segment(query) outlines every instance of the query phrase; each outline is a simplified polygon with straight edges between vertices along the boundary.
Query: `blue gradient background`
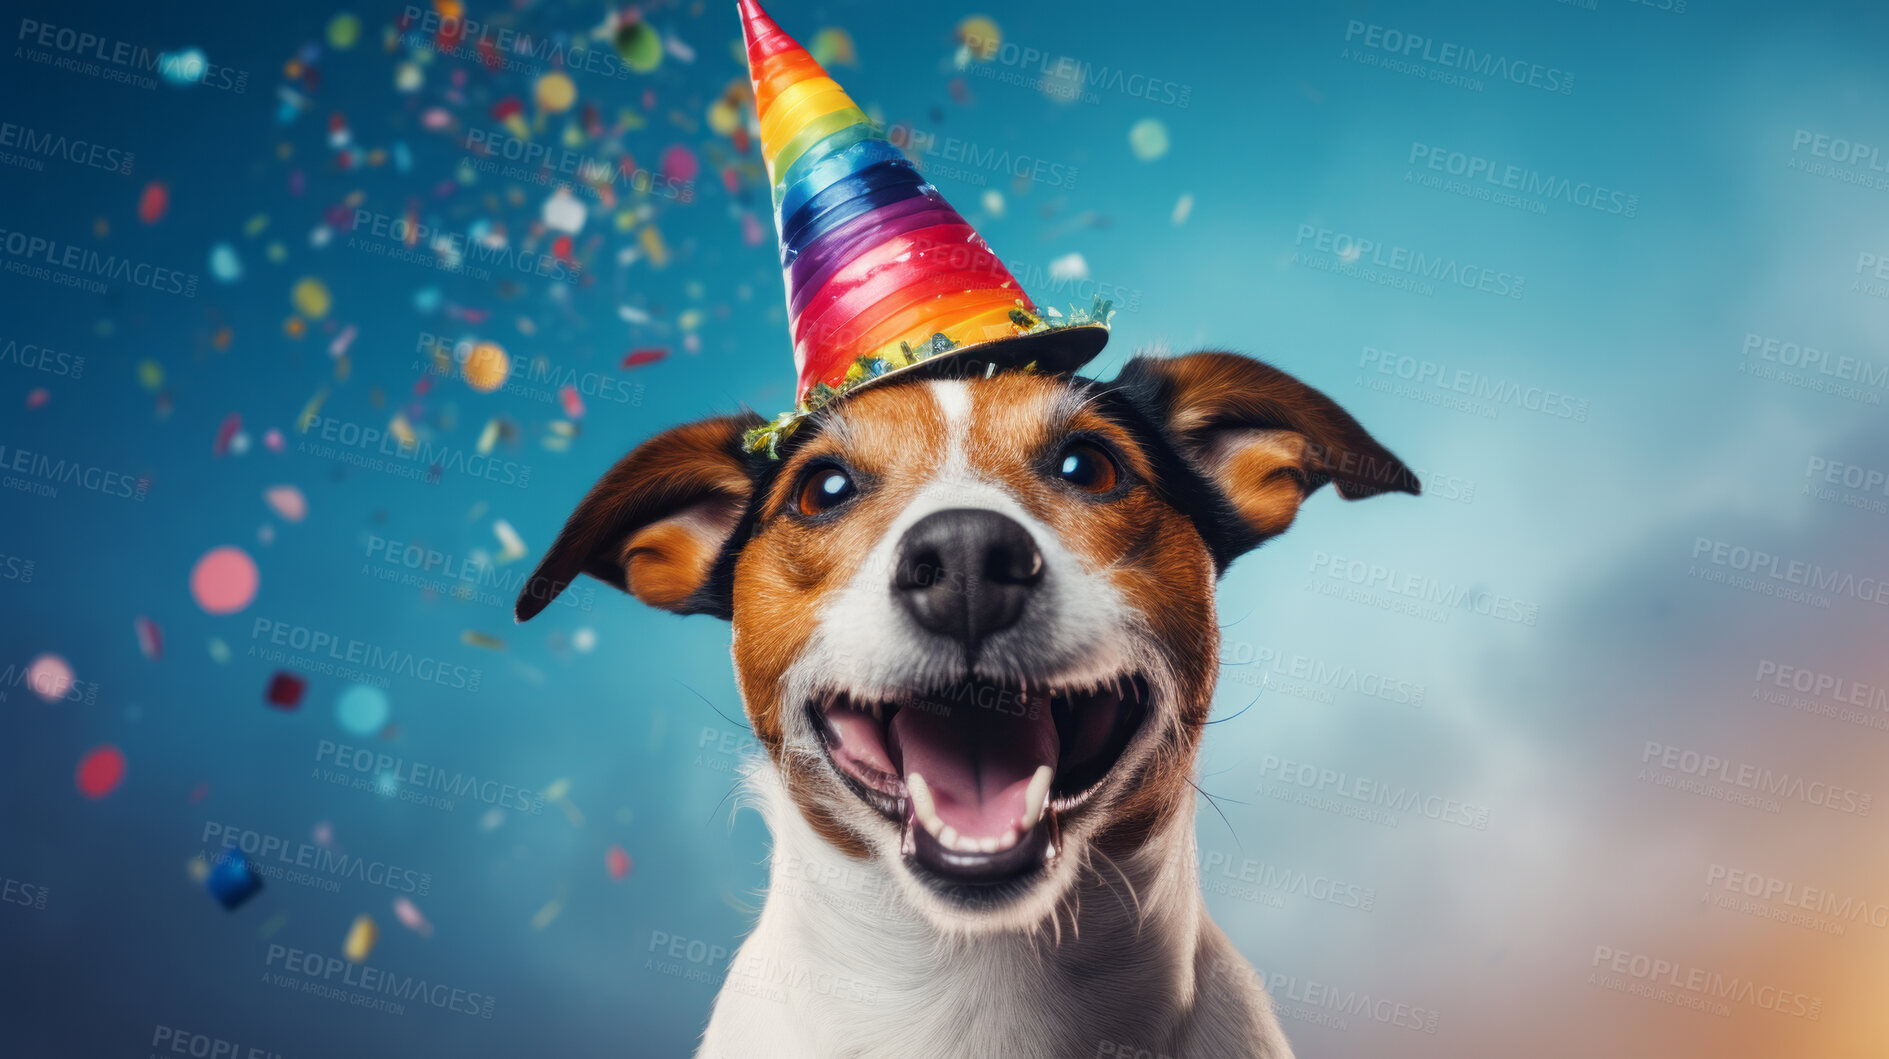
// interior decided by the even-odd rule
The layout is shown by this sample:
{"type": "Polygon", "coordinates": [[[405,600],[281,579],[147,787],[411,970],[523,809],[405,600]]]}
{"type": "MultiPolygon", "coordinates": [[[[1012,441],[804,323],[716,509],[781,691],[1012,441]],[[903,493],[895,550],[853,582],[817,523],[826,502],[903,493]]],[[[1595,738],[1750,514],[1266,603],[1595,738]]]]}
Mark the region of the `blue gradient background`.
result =
{"type": "MultiPolygon", "coordinates": [[[[1080,252],[1096,282],[1136,293],[1095,373],[1144,348],[1232,348],[1266,358],[1329,393],[1427,478],[1432,495],[1349,505],[1321,492],[1287,535],[1232,567],[1219,592],[1230,662],[1270,649],[1424,685],[1420,710],[1342,689],[1322,703],[1249,675],[1222,684],[1199,778],[1226,816],[1200,808],[1202,855],[1357,883],[1376,895],[1368,912],[1289,893],[1277,905],[1210,892],[1209,908],[1287,1002],[1313,982],[1438,1013],[1434,1032],[1287,1006],[1285,1026],[1301,1056],[1665,1055],[1862,1057],[1889,1050],[1881,992],[1889,935],[1865,921],[1833,936],[1707,906],[1707,867],[1720,863],[1889,902],[1881,820],[1794,803],[1759,813],[1640,780],[1649,740],[1882,793],[1884,729],[1783,710],[1752,697],[1761,659],[1884,684],[1884,610],[1851,597],[1814,609],[1694,577],[1694,540],[1724,540],[1871,577],[1889,573],[1884,514],[1805,495],[1812,457],[1889,469],[1882,406],[1753,378],[1744,336],[1754,332],[1884,364],[1889,304],[1855,285],[1859,252],[1889,254],[1888,192],[1794,170],[1797,130],[1889,145],[1881,10],[1869,5],[1563,4],[1041,5],[997,14],[1006,41],[1190,87],[1185,108],[1105,89],[1074,103],[954,65],[953,27],[974,8],[781,2],[771,13],[803,42],[830,24],[852,32],[860,62],[835,74],[876,116],[1078,170],[1073,188],[1023,182],[960,162],[934,179],[1046,303],[1088,302],[1087,290],[1044,283],[1052,260],[1080,252]],[[1815,1021],[1735,1003],[1720,1017],[1592,985],[1595,946],[1643,952],[1819,997],[1815,1021]],[[1636,194],[1632,218],[1552,202],[1538,215],[1407,182],[1415,142],[1636,194]],[[1269,755],[1488,807],[1486,831],[1407,816],[1388,828],[1267,796],[1269,755]],[[1354,62],[1352,19],[1575,73],[1567,96],[1492,80],[1476,92],[1354,62]],[[1308,267],[1305,224],[1526,277],[1515,300],[1443,284],[1421,295],[1308,267]],[[1584,422],[1503,405],[1492,419],[1371,388],[1366,346],[1586,401],[1584,422]],[[1320,594],[1320,555],[1354,559],[1538,607],[1532,627],[1457,609],[1436,622],[1320,594]],[[1140,162],[1127,133],[1143,117],[1165,123],[1172,150],[1140,162]],[[968,173],[1005,194],[997,217],[968,173]]],[[[663,936],[731,950],[752,922],[765,879],[765,829],[728,796],[745,752],[723,623],[654,613],[604,588],[515,628],[506,609],[428,596],[363,574],[372,535],[466,555],[497,551],[493,519],[513,524],[536,559],[585,489],[618,456],[659,429],[746,404],[771,415],[792,398],[791,358],[772,243],[744,244],[741,213],[770,222],[753,152],[733,194],[710,159],[734,151],[701,120],[741,67],[732,4],[652,5],[647,17],[698,54],[626,80],[577,76],[579,102],[648,119],[620,142],[646,168],[675,142],[703,156],[693,203],[647,200],[673,258],[654,268],[595,202],[579,246],[583,283],[498,286],[309,239],[343,198],[457,229],[490,218],[522,239],[547,190],[484,174],[442,198],[464,140],[420,125],[432,105],[487,129],[494,100],[530,94],[531,77],[436,56],[417,94],[394,90],[396,3],[362,8],[362,43],[322,54],[308,112],[277,121],[282,69],[340,7],[8,2],[8,13],[165,50],[191,46],[250,75],[245,93],[121,86],[7,55],[0,64],[0,120],[136,151],[133,177],[48,160],[44,172],[0,167],[0,226],[200,274],[194,300],[117,284],[104,296],[0,273],[0,338],[86,357],[79,380],[0,363],[0,444],[149,477],[143,503],[62,487],[55,498],[0,491],[0,553],[34,561],[31,581],[0,580],[0,663],[61,654],[97,700],[47,704],[15,682],[0,703],[0,876],[48,888],[45,910],[0,904],[0,1053],[143,1056],[162,1025],[294,1055],[686,1055],[726,965],[664,959],[663,936]],[[433,485],[346,468],[297,450],[296,415],[326,385],[325,415],[380,428],[413,397],[419,333],[478,337],[643,388],[638,405],[593,399],[568,452],[541,446],[558,406],[435,378],[414,423],[433,442],[469,449],[495,414],[519,427],[498,454],[533,468],[526,489],[452,475],[433,485]],[[187,873],[210,821],[304,842],[327,821],[341,850],[431,873],[426,939],[394,922],[389,891],[350,881],[337,894],[279,882],[228,914],[187,873]],[[481,669],[476,694],[394,676],[391,739],[349,740],[333,716],[346,681],[316,674],[298,712],[262,702],[274,664],[249,654],[260,617],[481,669]],[[490,1021],[412,1003],[398,1017],[307,996],[263,981],[270,943],[330,953],[362,912],[383,930],[372,965],[497,997],[490,1021]],[[444,812],[329,786],[311,775],[324,738],[531,788],[568,780],[567,799],[487,830],[475,802],[444,812]],[[192,563],[225,543],[256,557],[262,590],[242,614],[207,616],[187,591],[192,563]],[[287,338],[290,287],[304,275],[327,282],[334,322],[360,329],[340,382],[322,330],[287,338]],[[338,169],[325,139],[331,113],[367,148],[407,144],[412,171],[338,169]],[[101,742],[124,748],[128,779],[98,803],[73,790],[75,762],[101,742]],[[414,308],[425,287],[492,317],[475,328],[414,308]],[[261,499],[281,482],[307,493],[308,520],[283,524],[261,499]],[[170,185],[169,215],[147,227],[135,213],[146,180],[170,185]],[[226,286],[208,275],[212,244],[235,245],[246,275],[226,286]],[[214,459],[217,425],[236,412],[254,444],[214,459]],[[165,655],[147,662],[132,631],[139,614],[163,626],[165,655]],[[137,380],[144,359],[164,365],[169,415],[137,380]],[[683,352],[678,317],[699,309],[699,353],[683,352]],[[622,883],[602,868],[611,843],[636,860],[622,883]],[[624,352],[654,345],[670,358],[624,372],[624,352]],[[279,456],[258,443],[272,426],[290,436],[279,456]],[[502,639],[502,651],[463,643],[466,629],[502,639]]],[[[544,3],[504,16],[529,31],[583,35],[606,14],[598,5],[544,3]]]]}

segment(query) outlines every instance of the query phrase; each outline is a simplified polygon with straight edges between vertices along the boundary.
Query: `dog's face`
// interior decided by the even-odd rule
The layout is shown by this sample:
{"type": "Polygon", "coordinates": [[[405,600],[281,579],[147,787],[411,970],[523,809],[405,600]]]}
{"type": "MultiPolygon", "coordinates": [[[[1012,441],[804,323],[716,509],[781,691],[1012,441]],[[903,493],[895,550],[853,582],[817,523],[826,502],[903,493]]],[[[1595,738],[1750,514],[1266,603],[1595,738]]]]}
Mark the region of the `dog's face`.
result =
{"type": "Polygon", "coordinates": [[[1218,667],[1213,582],[1233,557],[1286,528],[1306,495],[1329,480],[1348,498],[1418,489],[1413,475],[1328,398],[1264,364],[1226,353],[1133,361],[1113,383],[1015,372],[975,378],[893,379],[850,396],[801,426],[778,461],[741,452],[740,437],[754,417],[714,419],[674,429],[642,445],[602,479],[572,517],[518,602],[521,621],[538,612],[581,569],[671,611],[716,613],[733,620],[736,671],[751,722],[801,813],[818,834],[849,855],[883,861],[917,907],[941,928],[967,933],[1032,929],[1049,916],[1083,869],[1130,854],[1191,804],[1187,788],[1218,667]]]}

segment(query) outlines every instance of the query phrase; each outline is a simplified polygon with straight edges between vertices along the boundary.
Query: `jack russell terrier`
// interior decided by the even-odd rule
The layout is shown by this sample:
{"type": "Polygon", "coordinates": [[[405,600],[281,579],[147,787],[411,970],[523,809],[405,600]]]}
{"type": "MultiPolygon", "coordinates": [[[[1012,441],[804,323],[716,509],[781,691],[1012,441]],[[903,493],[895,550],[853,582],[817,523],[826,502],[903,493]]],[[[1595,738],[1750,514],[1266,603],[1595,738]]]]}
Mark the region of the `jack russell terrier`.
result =
{"type": "Polygon", "coordinates": [[[517,602],[519,621],[536,615],[581,571],[657,607],[730,619],[734,668],[747,715],[764,753],[745,780],[773,835],[770,893],[719,994],[698,1055],[715,1059],[866,1057],[1290,1057],[1261,981],[1206,912],[1197,877],[1192,775],[1218,672],[1215,582],[1234,558],[1288,528],[1305,498],[1329,481],[1345,499],[1419,490],[1417,478],[1331,399],[1287,374],[1243,355],[1212,352],[1132,359],[1112,382],[1051,373],[919,373],[882,382],[810,416],[773,459],[743,445],[759,416],[717,417],[677,427],[644,442],[601,478],[570,517],[517,602]],[[756,968],[782,969],[797,987],[784,995],[739,980],[756,968]]]}

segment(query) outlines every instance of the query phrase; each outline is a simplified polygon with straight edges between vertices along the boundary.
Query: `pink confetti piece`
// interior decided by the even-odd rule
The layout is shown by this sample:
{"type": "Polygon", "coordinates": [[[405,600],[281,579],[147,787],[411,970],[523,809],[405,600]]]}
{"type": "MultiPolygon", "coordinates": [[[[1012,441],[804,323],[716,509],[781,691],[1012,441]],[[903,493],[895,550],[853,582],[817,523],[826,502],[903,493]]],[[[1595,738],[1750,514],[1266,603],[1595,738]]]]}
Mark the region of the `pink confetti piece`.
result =
{"type": "Polygon", "coordinates": [[[233,412],[226,416],[219,427],[213,447],[213,457],[222,458],[229,450],[231,443],[241,428],[241,418],[239,414],[233,412]]]}
{"type": "Polygon", "coordinates": [[[392,902],[396,917],[404,926],[424,937],[432,937],[433,926],[413,903],[407,897],[398,897],[392,902]]]}
{"type": "Polygon", "coordinates": [[[134,619],[134,627],[141,652],[146,659],[154,661],[161,660],[163,652],[163,636],[160,628],[151,618],[139,616],[134,619]]]}
{"type": "Polygon", "coordinates": [[[574,420],[582,418],[585,412],[585,405],[575,387],[569,384],[560,387],[559,395],[563,409],[567,417],[574,420]]]}
{"type": "Polygon", "coordinates": [[[198,560],[190,575],[190,589],[197,604],[208,613],[215,615],[231,614],[243,610],[252,602],[259,588],[259,572],[253,560],[242,549],[232,546],[221,546],[211,550],[198,560]]]}
{"type": "Polygon", "coordinates": [[[300,523],[307,516],[307,502],[305,496],[299,488],[293,485],[279,485],[268,488],[263,495],[269,506],[284,520],[293,523],[300,523]]]}

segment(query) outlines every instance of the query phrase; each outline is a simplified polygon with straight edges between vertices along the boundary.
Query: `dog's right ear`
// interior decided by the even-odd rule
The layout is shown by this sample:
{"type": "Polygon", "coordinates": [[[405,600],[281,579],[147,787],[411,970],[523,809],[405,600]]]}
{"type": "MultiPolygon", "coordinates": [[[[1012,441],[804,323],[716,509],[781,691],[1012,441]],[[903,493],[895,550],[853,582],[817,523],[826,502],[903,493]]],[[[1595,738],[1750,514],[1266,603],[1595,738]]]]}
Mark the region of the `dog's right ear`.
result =
{"type": "Polygon", "coordinates": [[[574,511],[524,587],[515,604],[516,621],[527,621],[545,608],[582,572],[630,593],[646,604],[683,614],[706,613],[728,619],[732,614],[730,576],[731,542],[744,520],[758,470],[757,459],[742,450],[742,434],[763,421],[752,413],[742,416],[717,417],[669,429],[641,444],[600,479],[574,511]]]}

